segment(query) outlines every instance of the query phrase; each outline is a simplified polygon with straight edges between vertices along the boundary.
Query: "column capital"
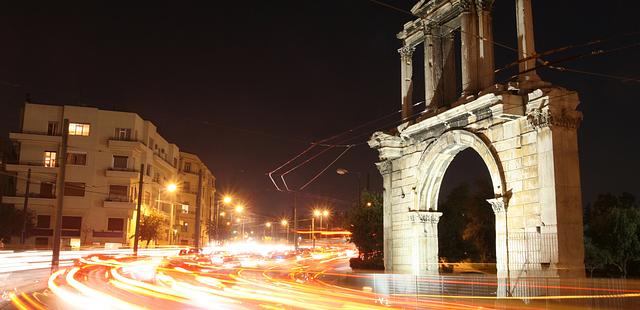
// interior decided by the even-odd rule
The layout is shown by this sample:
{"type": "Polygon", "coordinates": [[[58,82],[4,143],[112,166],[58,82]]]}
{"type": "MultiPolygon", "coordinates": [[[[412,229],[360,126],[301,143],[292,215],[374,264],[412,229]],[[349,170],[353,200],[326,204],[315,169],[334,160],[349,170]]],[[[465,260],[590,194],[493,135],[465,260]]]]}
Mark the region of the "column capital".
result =
{"type": "Polygon", "coordinates": [[[461,0],[460,3],[460,7],[463,13],[464,12],[470,12],[472,8],[473,4],[474,6],[474,1],[472,0],[461,0]]]}
{"type": "Polygon", "coordinates": [[[476,4],[479,11],[481,10],[484,11],[491,11],[495,0],[477,0],[476,4]]]}
{"type": "Polygon", "coordinates": [[[487,199],[486,201],[490,204],[493,210],[495,215],[506,213],[507,209],[507,205],[503,197],[499,197],[497,198],[487,199]]]}
{"type": "Polygon", "coordinates": [[[412,57],[413,52],[415,51],[415,47],[413,46],[404,46],[398,49],[398,51],[402,57],[412,57]]]}
{"type": "Polygon", "coordinates": [[[411,213],[409,216],[410,220],[414,223],[432,224],[437,225],[441,216],[442,216],[442,212],[429,211],[425,211],[411,210],[412,215],[411,213]]]}
{"type": "Polygon", "coordinates": [[[390,174],[392,171],[392,164],[390,160],[385,160],[387,161],[383,161],[376,163],[375,164],[378,169],[382,175],[390,174]]]}

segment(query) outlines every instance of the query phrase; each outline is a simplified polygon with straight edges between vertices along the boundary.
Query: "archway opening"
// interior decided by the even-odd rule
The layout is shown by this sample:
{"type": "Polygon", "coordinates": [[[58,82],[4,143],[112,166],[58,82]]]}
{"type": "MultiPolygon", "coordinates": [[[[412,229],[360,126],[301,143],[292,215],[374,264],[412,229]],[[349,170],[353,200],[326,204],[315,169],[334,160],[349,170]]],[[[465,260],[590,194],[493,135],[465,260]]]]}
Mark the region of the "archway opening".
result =
{"type": "Polygon", "coordinates": [[[451,270],[451,266],[455,266],[454,271],[467,272],[495,272],[496,253],[495,236],[495,217],[491,207],[486,200],[494,196],[492,181],[486,164],[477,152],[471,148],[467,148],[456,155],[445,171],[438,196],[438,211],[443,213],[438,225],[439,260],[446,263],[444,270],[451,270]]]}

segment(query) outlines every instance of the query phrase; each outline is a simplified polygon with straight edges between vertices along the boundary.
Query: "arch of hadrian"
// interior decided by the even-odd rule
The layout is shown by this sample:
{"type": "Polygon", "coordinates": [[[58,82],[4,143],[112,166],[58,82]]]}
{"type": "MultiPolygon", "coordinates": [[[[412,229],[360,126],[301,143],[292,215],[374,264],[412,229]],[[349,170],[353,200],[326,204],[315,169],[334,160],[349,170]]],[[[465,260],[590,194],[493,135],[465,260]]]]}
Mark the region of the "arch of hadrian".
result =
{"type": "Polygon", "coordinates": [[[493,0],[422,0],[411,11],[420,18],[405,24],[398,36],[404,44],[399,50],[401,61],[402,117],[406,122],[393,131],[375,133],[369,142],[370,146],[378,150],[380,161],[377,165],[383,177],[384,195],[384,247],[385,267],[392,272],[428,273],[438,271],[438,220],[448,210],[438,210],[438,194],[445,172],[456,154],[469,147],[478,153],[488,168],[493,185],[494,197],[487,197],[488,205],[495,214],[497,272],[515,272],[519,275],[580,275],[584,273],[582,211],[577,139],[577,132],[582,116],[576,109],[579,101],[576,93],[540,80],[535,70],[536,63],[534,45],[531,0],[516,0],[519,70],[518,79],[506,85],[495,84],[494,76],[491,11],[493,0]],[[426,107],[424,112],[414,114],[412,97],[412,53],[417,47],[424,48],[426,107]],[[455,50],[455,30],[460,32],[460,51],[455,50]],[[456,57],[461,57],[460,75],[456,73],[456,57]],[[462,93],[455,88],[461,79],[462,93]]]}

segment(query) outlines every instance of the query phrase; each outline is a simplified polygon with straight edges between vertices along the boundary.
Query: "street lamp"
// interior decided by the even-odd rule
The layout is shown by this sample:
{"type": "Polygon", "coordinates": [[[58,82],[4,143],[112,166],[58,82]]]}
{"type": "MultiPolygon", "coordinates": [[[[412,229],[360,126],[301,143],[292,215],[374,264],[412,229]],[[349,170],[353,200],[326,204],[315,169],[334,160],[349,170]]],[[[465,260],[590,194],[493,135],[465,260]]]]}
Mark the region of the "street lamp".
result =
{"type": "MultiPolygon", "coordinates": [[[[170,227],[174,229],[175,221],[175,214],[174,205],[172,201],[170,201],[170,227]]],[[[176,183],[170,182],[172,183],[169,183],[164,186],[164,191],[168,192],[169,193],[174,193],[177,189],[178,187],[176,183]]],[[[158,192],[157,209],[160,210],[161,194],[163,190],[163,188],[160,188],[158,192]]],[[[168,237],[169,237],[169,243],[173,243],[174,236],[170,233],[168,237]]]]}
{"type": "Polygon", "coordinates": [[[215,223],[216,241],[220,240],[219,239],[219,217],[222,216],[224,217],[225,213],[224,211],[220,212],[220,202],[222,201],[222,203],[226,205],[230,204],[233,200],[232,196],[225,195],[222,200],[219,200],[218,201],[216,205],[215,219],[215,223]]]}
{"type": "Polygon", "coordinates": [[[357,179],[357,188],[356,192],[357,196],[356,203],[357,201],[359,207],[361,203],[361,187],[360,172],[352,172],[344,168],[337,168],[335,172],[339,175],[347,175],[352,174],[350,175],[355,175],[357,179]]]}
{"type": "Polygon", "coordinates": [[[285,226],[286,233],[286,237],[287,243],[289,242],[288,235],[289,237],[288,221],[286,219],[282,219],[281,222],[281,224],[284,228],[285,226]]]}

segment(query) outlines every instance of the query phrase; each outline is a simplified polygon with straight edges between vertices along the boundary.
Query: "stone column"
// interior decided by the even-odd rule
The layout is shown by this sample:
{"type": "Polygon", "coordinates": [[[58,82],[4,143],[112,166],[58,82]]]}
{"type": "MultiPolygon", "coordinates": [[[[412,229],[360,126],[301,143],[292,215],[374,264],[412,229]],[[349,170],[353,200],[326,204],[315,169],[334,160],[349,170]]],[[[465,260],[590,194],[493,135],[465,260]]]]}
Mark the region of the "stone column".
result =
{"type": "Polygon", "coordinates": [[[431,24],[425,27],[424,58],[425,80],[425,97],[426,105],[428,109],[434,111],[443,105],[441,81],[443,67],[442,64],[442,51],[441,40],[438,35],[438,28],[434,28],[431,24]]]}
{"type": "Polygon", "coordinates": [[[416,48],[412,46],[405,46],[397,50],[401,56],[401,93],[402,115],[402,120],[407,121],[412,114],[412,93],[413,89],[412,78],[412,55],[416,48]]]}
{"type": "Polygon", "coordinates": [[[471,95],[476,93],[478,88],[477,83],[477,24],[475,11],[473,3],[471,0],[460,0],[462,10],[461,17],[461,55],[462,59],[461,63],[462,79],[462,95],[465,96],[471,95]]]}
{"type": "Polygon", "coordinates": [[[507,206],[503,198],[493,198],[486,201],[491,205],[495,216],[496,260],[496,268],[499,276],[504,275],[505,277],[508,270],[509,258],[508,232],[507,211],[507,206]]]}
{"type": "Polygon", "coordinates": [[[478,53],[479,51],[478,64],[479,87],[480,91],[492,86],[495,82],[495,76],[494,72],[495,68],[494,61],[493,36],[492,31],[492,20],[491,11],[494,0],[479,0],[477,3],[478,25],[478,53]]]}
{"type": "Polygon", "coordinates": [[[442,215],[442,212],[424,211],[413,211],[410,217],[413,229],[412,260],[412,270],[414,274],[438,274],[438,232],[437,228],[439,219],[442,215]]]}
{"type": "MultiPolygon", "coordinates": [[[[533,20],[531,4],[531,0],[516,0],[516,13],[518,52],[518,59],[523,59],[535,55],[533,20]]],[[[519,73],[526,72],[518,76],[521,82],[532,81],[537,81],[541,80],[534,69],[537,60],[534,58],[519,63],[519,73]]]]}
{"type": "Polygon", "coordinates": [[[449,105],[456,100],[459,94],[457,93],[456,70],[456,57],[453,32],[448,32],[450,33],[444,34],[441,40],[442,44],[443,58],[444,62],[442,76],[442,89],[444,105],[449,105]]]}
{"type": "Polygon", "coordinates": [[[383,178],[383,233],[384,263],[386,271],[391,271],[393,268],[393,255],[392,248],[393,250],[392,221],[392,215],[391,192],[392,186],[391,181],[392,165],[392,161],[383,161],[376,164],[383,178]]]}

